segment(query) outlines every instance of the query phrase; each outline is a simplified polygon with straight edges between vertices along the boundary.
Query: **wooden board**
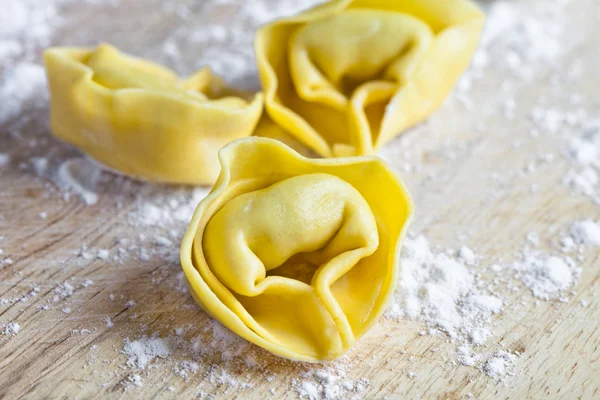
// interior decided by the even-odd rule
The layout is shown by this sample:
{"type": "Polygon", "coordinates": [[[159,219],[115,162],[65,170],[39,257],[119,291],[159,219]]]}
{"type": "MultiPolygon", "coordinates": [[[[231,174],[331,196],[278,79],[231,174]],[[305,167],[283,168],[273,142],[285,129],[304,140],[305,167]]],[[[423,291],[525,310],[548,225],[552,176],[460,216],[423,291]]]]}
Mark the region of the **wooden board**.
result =
{"type": "MultiPolygon", "coordinates": [[[[104,173],[97,185],[98,203],[87,207],[76,195],[69,198],[46,177],[38,177],[29,163],[32,156],[48,157],[50,175],[64,159],[79,156],[76,150],[51,138],[47,125],[47,111],[42,106],[0,128],[0,153],[9,152],[13,162],[0,170],[0,247],[15,263],[0,266],[0,299],[27,299],[0,305],[0,326],[15,320],[22,327],[18,335],[0,335],[0,398],[195,398],[212,395],[218,398],[296,398],[292,380],[316,367],[278,359],[259,349],[232,342],[232,349],[257,355],[255,368],[246,362],[228,361],[208,348],[194,356],[189,348],[176,348],[167,360],[156,359],[142,372],[128,366],[122,351],[125,338],[135,339],[145,335],[171,336],[176,327],[184,327],[183,340],[214,340],[211,321],[183,291],[175,239],[172,246],[151,246],[151,257],[140,257],[139,249],[165,230],[141,225],[133,215],[145,204],[165,204],[171,197],[184,198],[189,189],[146,184],[104,173]],[[183,360],[196,360],[200,370],[183,378],[175,369],[183,360]],[[220,370],[244,384],[231,386],[214,377],[220,370]],[[67,281],[74,287],[74,294],[63,298],[59,285],[67,281]],[[140,374],[144,385],[138,388],[127,382],[132,373],[140,374]],[[108,260],[97,257],[98,248],[111,251],[108,260]],[[29,295],[33,287],[40,287],[37,296],[29,295]],[[115,260],[123,246],[128,249],[115,260]],[[125,305],[133,299],[135,307],[125,305]]],[[[578,93],[584,98],[590,114],[597,113],[600,105],[600,55],[598,51],[600,2],[586,0],[570,2],[564,9],[561,57],[552,62],[539,62],[527,79],[517,79],[501,68],[487,68],[468,95],[475,106],[469,110],[452,99],[426,123],[395,141],[382,152],[409,185],[418,209],[411,231],[425,234],[433,244],[456,248],[465,242],[483,258],[476,270],[485,277],[487,266],[498,259],[516,260],[515,252],[522,250],[527,232],[539,232],[543,251],[557,253],[557,242],[573,221],[600,217],[599,206],[587,197],[571,193],[561,182],[570,165],[563,156],[566,138],[577,128],[564,124],[559,132],[532,137],[531,109],[543,98],[552,106],[570,110],[569,94],[578,93]],[[575,79],[563,79],[575,62],[584,67],[575,79]],[[514,116],[508,119],[503,106],[509,98],[515,100],[514,116]],[[539,154],[556,154],[551,162],[540,161],[539,154]]],[[[506,293],[504,312],[494,318],[493,335],[483,352],[503,348],[522,353],[514,367],[514,374],[497,381],[476,368],[453,365],[453,343],[444,334],[420,336],[422,322],[383,320],[335,367],[343,369],[351,382],[366,378],[370,383],[358,398],[599,398],[600,390],[600,253],[590,247],[579,263],[583,272],[566,301],[535,301],[529,290],[521,285],[506,293]]],[[[128,51],[157,59],[164,53],[163,43],[182,23],[174,11],[181,2],[153,1],[119,0],[115,6],[77,2],[60,10],[65,20],[53,39],[53,44],[93,44],[100,40],[111,42],[128,51]]],[[[211,8],[212,1],[190,7],[191,13],[184,23],[201,25],[214,19],[234,25],[237,3],[211,8]]],[[[174,65],[187,73],[197,66],[198,55],[189,44],[183,51],[184,66],[174,65]]],[[[169,221],[176,239],[186,227],[181,220],[169,221]]],[[[526,7],[542,7],[544,0],[524,2],[526,7]]]]}

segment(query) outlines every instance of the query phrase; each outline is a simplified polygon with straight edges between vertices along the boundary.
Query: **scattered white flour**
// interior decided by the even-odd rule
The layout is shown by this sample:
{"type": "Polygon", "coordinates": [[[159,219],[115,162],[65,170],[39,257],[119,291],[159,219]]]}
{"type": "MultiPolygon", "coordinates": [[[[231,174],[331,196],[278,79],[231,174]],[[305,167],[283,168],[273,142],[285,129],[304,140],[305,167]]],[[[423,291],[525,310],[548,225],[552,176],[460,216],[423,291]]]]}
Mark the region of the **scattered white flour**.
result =
{"type": "Polygon", "coordinates": [[[74,292],[74,288],[69,282],[65,281],[57,286],[54,291],[55,295],[53,297],[52,301],[56,303],[57,302],[65,298],[72,296],[74,292]]]}
{"type": "Polygon", "coordinates": [[[36,175],[41,177],[45,175],[47,171],[48,167],[48,159],[44,157],[33,157],[29,159],[29,161],[36,175]]]}
{"type": "Polygon", "coordinates": [[[86,288],[93,285],[94,281],[90,279],[86,279],[81,284],[81,286],[82,288],[86,288]]]}
{"type": "Polygon", "coordinates": [[[102,171],[99,167],[85,158],[76,158],[67,160],[60,165],[57,172],[57,184],[62,187],[73,192],[81,197],[87,205],[92,205],[98,202],[98,196],[95,192],[95,187],[102,171]]]}
{"type": "Polygon", "coordinates": [[[484,366],[483,370],[488,376],[493,377],[502,377],[508,373],[508,367],[516,360],[516,356],[512,354],[505,351],[498,351],[493,358],[489,359],[484,366]]]}
{"type": "Polygon", "coordinates": [[[523,262],[515,264],[515,269],[521,273],[521,281],[532,291],[535,296],[545,300],[558,296],[572,285],[574,281],[574,276],[573,267],[568,264],[562,259],[554,256],[548,257],[538,257],[530,255],[526,257],[523,262]]]}
{"type": "Polygon", "coordinates": [[[477,288],[473,273],[465,265],[465,259],[471,264],[475,263],[476,257],[472,250],[464,246],[459,252],[458,258],[461,262],[444,253],[434,253],[430,248],[429,243],[423,235],[413,239],[409,238],[405,239],[401,264],[402,272],[400,282],[394,298],[394,302],[386,314],[390,318],[398,319],[405,316],[411,319],[420,319],[430,326],[443,330],[452,338],[464,338],[475,344],[482,344],[489,335],[489,331],[486,327],[492,314],[500,312],[502,308],[502,300],[494,296],[484,294],[477,288]]]}
{"type": "Polygon", "coordinates": [[[38,106],[47,104],[46,81],[44,68],[40,65],[27,62],[22,62],[11,68],[8,68],[0,82],[0,109],[0,125],[3,125],[11,119],[19,116],[22,112],[22,108],[29,103],[34,103],[38,106]]]}
{"type": "MultiPolygon", "coordinates": [[[[196,188],[190,191],[174,191],[170,195],[157,196],[153,199],[147,199],[140,203],[136,209],[130,214],[131,222],[136,225],[149,226],[157,226],[162,227],[177,224],[188,224],[198,203],[208,194],[209,189],[205,188],[196,188]]],[[[160,237],[154,240],[161,241],[160,237]]]]}
{"type": "Polygon", "coordinates": [[[466,366],[475,366],[480,360],[481,356],[473,352],[469,345],[461,345],[456,350],[456,357],[459,364],[466,366]]]}
{"type": "Polygon", "coordinates": [[[483,48],[503,52],[505,57],[494,57],[494,60],[502,60],[514,74],[524,75],[532,73],[536,63],[543,62],[549,62],[556,59],[561,54],[561,37],[563,30],[561,22],[562,10],[564,5],[558,2],[547,7],[534,8],[518,3],[510,1],[495,1],[489,8],[485,29],[481,41],[483,48]]]}
{"type": "Polygon", "coordinates": [[[179,376],[184,378],[199,371],[201,367],[201,365],[193,361],[185,360],[180,363],[173,368],[174,372],[179,376]]]}
{"type": "Polygon", "coordinates": [[[540,244],[540,235],[536,232],[528,232],[527,236],[526,234],[526,239],[528,243],[535,247],[539,246],[540,244]]]}
{"type": "Polygon", "coordinates": [[[474,265],[477,261],[475,253],[470,248],[466,246],[462,246],[459,251],[458,258],[467,265],[474,265]]]}
{"type": "Polygon", "coordinates": [[[298,384],[295,389],[298,394],[301,398],[306,398],[310,400],[316,400],[320,398],[320,392],[319,388],[316,383],[308,381],[303,381],[298,384]]]}
{"type": "Polygon", "coordinates": [[[578,171],[573,169],[569,170],[563,179],[563,184],[576,192],[595,198],[595,194],[598,181],[598,175],[594,169],[587,167],[578,171]]]}
{"type": "Polygon", "coordinates": [[[122,352],[128,357],[127,364],[131,367],[136,367],[140,369],[145,369],[148,363],[158,357],[163,358],[167,357],[171,353],[169,340],[168,338],[150,337],[145,336],[137,340],[131,341],[127,338],[124,342],[124,346],[122,352]]]}
{"type": "Polygon", "coordinates": [[[21,328],[20,324],[15,322],[10,322],[3,328],[2,333],[5,335],[15,335],[19,333],[21,328]]]}
{"type": "Polygon", "coordinates": [[[566,113],[558,109],[539,106],[536,106],[531,110],[530,117],[538,132],[545,133],[554,134],[558,133],[566,121],[566,113]]]}
{"type": "Polygon", "coordinates": [[[300,398],[304,399],[313,400],[325,399],[326,400],[335,400],[361,398],[360,393],[364,392],[370,384],[369,379],[363,378],[354,383],[345,379],[345,371],[325,367],[301,374],[301,378],[296,378],[292,379],[292,387],[300,398]]]}
{"type": "Polygon", "coordinates": [[[97,253],[97,258],[101,260],[108,260],[110,254],[109,250],[105,249],[99,249],[97,253]]]}
{"type": "MultiPolygon", "coordinates": [[[[38,296],[41,290],[39,286],[35,284],[29,285],[30,290],[21,295],[17,297],[9,298],[0,298],[0,305],[14,304],[19,302],[23,303],[27,303],[30,299],[38,296]]],[[[0,260],[0,266],[2,263],[0,260]]]]}
{"type": "Polygon", "coordinates": [[[572,226],[570,232],[573,238],[576,243],[594,246],[600,246],[600,224],[589,219],[579,222],[575,222],[572,226]]]}
{"type": "Polygon", "coordinates": [[[2,168],[8,165],[9,165],[11,160],[9,155],[8,154],[0,153],[0,168],[2,168]]]}
{"type": "Polygon", "coordinates": [[[62,19],[58,14],[58,8],[61,3],[65,3],[65,0],[52,0],[41,2],[37,0],[21,0],[17,2],[9,1],[0,3],[0,47],[11,47],[10,54],[19,53],[28,48],[47,45],[55,28],[61,24],[62,19]]]}
{"type": "Polygon", "coordinates": [[[143,381],[140,375],[134,374],[130,375],[129,375],[127,379],[129,383],[130,383],[139,388],[142,387],[143,387],[143,381]]]}
{"type": "Polygon", "coordinates": [[[166,13],[175,13],[184,23],[163,41],[162,47],[165,60],[187,73],[192,73],[187,64],[182,61],[182,55],[197,54],[197,60],[190,65],[207,65],[223,78],[239,87],[258,87],[256,67],[252,45],[253,33],[261,24],[284,15],[292,15],[323,1],[321,0],[289,0],[241,2],[237,4],[225,1],[216,0],[212,2],[210,9],[220,16],[232,13],[232,9],[219,13],[221,7],[226,8],[235,6],[235,23],[228,23],[224,24],[220,17],[215,17],[213,23],[199,24],[193,24],[194,14],[191,5],[167,2],[163,4],[162,11],[166,13]]]}
{"type": "MultiPolygon", "coordinates": [[[[504,302],[499,293],[499,285],[509,290],[517,290],[513,278],[532,291],[534,296],[543,300],[560,299],[567,302],[567,293],[574,285],[581,271],[570,257],[561,258],[531,251],[528,245],[539,246],[540,236],[529,232],[523,254],[523,260],[506,264],[493,264],[488,267],[489,275],[484,281],[470,266],[480,259],[472,250],[463,246],[458,251],[450,250],[433,251],[424,235],[405,239],[402,255],[400,280],[392,303],[384,316],[398,320],[404,318],[420,320],[429,326],[429,330],[423,330],[420,335],[435,334],[437,328],[443,331],[459,343],[454,352],[456,363],[467,366],[476,366],[492,377],[500,377],[509,374],[508,369],[517,359],[517,355],[498,350],[493,356],[475,353],[473,346],[483,346],[493,334],[492,316],[503,311],[504,302]]],[[[592,245],[598,225],[590,220],[575,224],[570,237],[566,236],[575,246],[575,242],[592,245]]]]}
{"type": "Polygon", "coordinates": [[[581,130],[581,135],[570,139],[568,143],[567,158],[573,165],[563,179],[563,183],[574,191],[589,196],[600,204],[600,197],[598,194],[598,170],[600,167],[600,120],[592,120],[586,122],[581,130]]]}
{"type": "Polygon", "coordinates": [[[208,378],[210,383],[217,386],[226,386],[236,388],[240,388],[240,381],[233,375],[225,369],[220,366],[214,365],[210,369],[208,378]]]}
{"type": "Polygon", "coordinates": [[[109,259],[110,255],[110,251],[106,249],[88,249],[87,246],[83,246],[77,253],[79,256],[85,260],[103,260],[105,261],[109,259]]]}
{"type": "MultiPolygon", "coordinates": [[[[519,2],[502,0],[483,5],[487,13],[486,23],[479,46],[472,60],[471,67],[461,79],[455,97],[468,109],[474,108],[473,102],[466,94],[475,86],[474,82],[482,79],[488,75],[484,71],[489,68],[498,69],[520,80],[524,80],[534,75],[541,65],[546,65],[559,57],[562,52],[561,42],[564,31],[562,13],[564,6],[561,2],[546,3],[545,7],[532,7],[528,4],[523,4],[519,2]]],[[[517,103],[512,99],[508,99],[503,106],[505,116],[510,119],[514,118],[517,103]]]]}

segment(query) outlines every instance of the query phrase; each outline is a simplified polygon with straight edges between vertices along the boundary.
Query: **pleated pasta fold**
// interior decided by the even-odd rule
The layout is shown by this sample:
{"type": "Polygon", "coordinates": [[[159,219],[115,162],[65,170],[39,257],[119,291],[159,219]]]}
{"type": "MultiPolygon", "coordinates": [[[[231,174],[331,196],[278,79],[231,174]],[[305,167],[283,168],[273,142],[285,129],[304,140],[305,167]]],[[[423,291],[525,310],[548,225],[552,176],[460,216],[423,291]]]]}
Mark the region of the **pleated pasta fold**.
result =
{"type": "Polygon", "coordinates": [[[212,191],[197,207],[181,246],[181,262],[193,296],[205,310],[238,335],[280,356],[296,360],[317,361],[334,359],[342,355],[377,321],[390,297],[397,279],[399,245],[413,212],[412,202],[404,186],[379,158],[371,157],[320,159],[305,158],[276,140],[253,137],[232,142],[220,151],[221,173],[212,191]]]}
{"type": "Polygon", "coordinates": [[[219,174],[218,150],[228,142],[252,134],[262,114],[262,93],[248,101],[227,87],[206,68],[186,79],[179,79],[173,71],[148,61],[126,55],[109,45],[100,45],[96,49],[82,48],[50,48],[44,55],[51,97],[50,112],[51,129],[56,136],[74,145],[104,165],[131,176],[150,181],[189,184],[213,184],[219,174]]]}
{"type": "Polygon", "coordinates": [[[255,52],[265,95],[265,107],[272,121],[323,157],[371,154],[404,130],[428,117],[443,102],[469,63],[477,45],[484,22],[484,14],[469,0],[332,0],[294,17],[281,19],[261,28],[255,37],[255,52]]]}

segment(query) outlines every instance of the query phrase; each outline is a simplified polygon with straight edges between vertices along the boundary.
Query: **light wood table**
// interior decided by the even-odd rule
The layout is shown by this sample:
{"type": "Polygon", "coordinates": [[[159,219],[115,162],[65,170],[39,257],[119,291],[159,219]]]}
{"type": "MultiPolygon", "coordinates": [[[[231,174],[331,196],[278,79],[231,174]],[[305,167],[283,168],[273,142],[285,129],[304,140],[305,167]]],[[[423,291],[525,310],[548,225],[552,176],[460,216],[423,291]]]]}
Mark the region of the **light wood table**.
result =
{"type": "MultiPolygon", "coordinates": [[[[251,345],[243,350],[257,355],[256,368],[234,360],[227,362],[208,348],[192,357],[190,349],[177,348],[167,360],[157,359],[141,372],[126,365],[126,356],[121,353],[126,337],[135,340],[144,334],[173,335],[175,327],[185,327],[184,340],[200,337],[202,343],[213,341],[211,321],[181,289],[181,271],[177,258],[178,242],[166,247],[152,246],[151,258],[142,260],[133,249],[114,262],[123,237],[142,245],[164,230],[137,225],[132,215],[146,202],[166,202],[176,191],[180,197],[187,189],[146,184],[104,173],[97,186],[98,203],[87,207],[76,195],[66,199],[48,178],[36,176],[29,161],[32,156],[48,157],[51,172],[66,158],[78,156],[76,150],[51,138],[47,125],[47,110],[41,108],[0,128],[0,152],[10,152],[12,163],[0,171],[0,247],[15,263],[0,267],[0,299],[28,299],[0,305],[0,326],[15,320],[22,327],[18,335],[0,335],[0,398],[60,399],[111,398],[197,398],[203,396],[246,399],[296,398],[292,380],[315,367],[278,359],[251,345]],[[200,365],[199,371],[182,378],[176,370],[181,361],[193,359],[200,365]],[[220,370],[251,387],[232,387],[214,378],[220,370]],[[109,249],[111,259],[81,257],[84,245],[92,254],[98,249],[109,249]],[[55,298],[57,286],[67,281],[75,288],[72,296],[55,298]],[[142,376],[143,388],[126,383],[133,372],[142,376]],[[40,288],[37,296],[27,295],[36,286],[40,288]],[[128,300],[135,300],[136,307],[126,307],[128,300]],[[94,284],[82,287],[87,278],[94,284]],[[115,324],[108,328],[106,316],[115,324]]],[[[455,248],[466,242],[483,259],[475,269],[485,277],[487,265],[499,259],[509,263],[524,246],[526,233],[536,230],[541,236],[541,249],[549,254],[557,251],[557,242],[573,221],[600,217],[599,206],[586,197],[573,193],[561,183],[570,163],[562,156],[571,127],[566,126],[562,132],[531,137],[530,111],[542,96],[555,106],[569,109],[568,94],[581,93],[591,113],[600,108],[600,19],[600,2],[577,0],[564,7],[562,55],[553,62],[540,62],[529,79],[516,79],[500,68],[486,68],[484,78],[476,81],[470,95],[474,107],[469,111],[452,99],[427,122],[395,141],[382,152],[411,188],[418,211],[410,231],[425,234],[432,244],[455,248]],[[577,79],[561,79],[576,61],[584,67],[577,79]],[[513,119],[506,118],[502,104],[512,97],[516,102],[513,119]],[[552,162],[539,162],[538,155],[549,152],[557,155],[552,162]],[[506,80],[513,86],[507,91],[500,89],[506,80]],[[532,161],[536,170],[525,172],[532,161]]],[[[495,317],[487,351],[503,348],[522,353],[513,367],[514,374],[497,381],[476,368],[453,365],[455,345],[444,334],[419,336],[425,325],[415,321],[381,321],[348,355],[341,366],[351,381],[367,378],[370,383],[359,398],[600,398],[600,260],[598,249],[589,248],[581,262],[582,273],[567,301],[537,301],[522,284],[503,294],[506,302],[503,312],[495,317]]],[[[165,55],[164,44],[183,24],[175,11],[179,2],[119,0],[114,6],[98,3],[74,3],[61,10],[64,19],[53,40],[53,44],[93,44],[100,40],[111,42],[125,50],[162,61],[189,74],[204,54],[193,43],[181,44],[178,66],[165,55]]],[[[236,2],[212,7],[213,2],[195,2],[185,24],[197,26],[218,19],[230,29],[236,25],[236,2]]],[[[187,225],[178,220],[168,223],[177,238],[187,225]]],[[[524,1],[527,7],[543,7],[546,1],[524,1]]]]}

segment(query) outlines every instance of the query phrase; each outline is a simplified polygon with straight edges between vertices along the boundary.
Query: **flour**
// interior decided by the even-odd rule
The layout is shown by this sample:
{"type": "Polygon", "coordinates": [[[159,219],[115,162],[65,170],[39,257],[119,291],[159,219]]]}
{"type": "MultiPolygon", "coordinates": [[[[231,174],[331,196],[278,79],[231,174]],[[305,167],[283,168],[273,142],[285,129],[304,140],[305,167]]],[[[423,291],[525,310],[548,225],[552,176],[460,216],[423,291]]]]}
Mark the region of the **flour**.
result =
{"type": "MultiPolygon", "coordinates": [[[[484,346],[493,334],[493,316],[504,311],[504,302],[495,286],[503,282],[509,290],[516,290],[516,286],[505,278],[510,274],[528,288],[536,298],[544,300],[565,299],[581,272],[572,259],[545,254],[539,251],[532,252],[528,245],[539,246],[541,239],[537,233],[529,232],[522,260],[510,263],[489,265],[488,279],[495,274],[498,278],[484,281],[472,269],[476,261],[483,261],[470,248],[463,246],[457,251],[448,249],[437,252],[432,250],[428,240],[423,236],[405,239],[402,254],[400,279],[391,305],[385,313],[386,317],[397,320],[405,318],[422,321],[431,328],[423,331],[419,335],[434,334],[438,328],[458,343],[454,353],[456,363],[466,366],[478,366],[490,377],[500,377],[509,374],[510,368],[517,360],[517,355],[504,351],[498,351],[492,356],[475,352],[474,347],[484,346]]],[[[589,219],[575,224],[567,236],[575,247],[576,243],[593,245],[599,225],[589,219]]]]}
{"type": "Polygon", "coordinates": [[[194,211],[201,200],[207,195],[209,190],[205,188],[196,188],[190,191],[180,190],[167,195],[156,196],[154,199],[145,199],[139,203],[130,215],[131,223],[135,225],[160,227],[186,224],[190,221],[194,211]]]}
{"type": "Polygon", "coordinates": [[[471,347],[468,345],[461,345],[456,350],[456,358],[459,364],[466,366],[475,366],[480,360],[481,356],[473,352],[471,347]]]}
{"type": "Polygon", "coordinates": [[[562,181],[564,185],[570,188],[574,191],[591,197],[595,197],[595,195],[599,178],[595,170],[589,167],[586,167],[578,170],[572,169],[568,171],[562,181]]]}
{"type": "Polygon", "coordinates": [[[56,303],[64,299],[73,295],[75,288],[68,282],[66,281],[58,285],[54,290],[55,295],[53,297],[52,301],[56,303]]]}
{"type": "Polygon", "coordinates": [[[65,3],[64,0],[54,0],[42,2],[35,0],[24,0],[16,2],[3,2],[0,5],[0,37],[4,46],[14,47],[10,53],[15,53],[23,51],[29,48],[47,45],[54,30],[62,23],[62,19],[58,13],[58,9],[61,3],[65,3]],[[14,41],[19,41],[20,45],[16,46],[14,41]]]}
{"type": "Polygon", "coordinates": [[[310,400],[317,400],[320,396],[320,392],[319,387],[315,383],[307,381],[301,381],[295,388],[296,391],[301,398],[306,398],[310,400]]]}
{"type": "Polygon", "coordinates": [[[303,399],[314,400],[324,399],[325,400],[337,400],[355,398],[366,389],[370,385],[370,381],[366,378],[362,378],[355,383],[345,379],[345,372],[342,370],[338,370],[330,368],[324,368],[304,373],[301,378],[296,378],[292,379],[292,387],[299,397],[303,399]]]}
{"type": "Polygon", "coordinates": [[[5,166],[9,165],[11,160],[9,155],[8,154],[0,153],[0,168],[7,167],[5,166]]]}
{"type": "MultiPolygon", "coordinates": [[[[540,65],[546,65],[557,59],[563,52],[561,43],[564,32],[562,13],[565,6],[562,1],[547,3],[545,7],[534,8],[519,2],[502,0],[493,2],[486,7],[486,22],[479,46],[473,57],[471,67],[463,76],[458,86],[455,96],[467,110],[473,108],[472,100],[466,94],[475,86],[473,82],[483,79],[486,75],[484,71],[491,68],[500,70],[522,81],[535,75],[539,69],[540,65]]],[[[514,118],[517,107],[514,99],[508,99],[501,107],[508,120],[514,118]]]]}
{"type": "MultiPolygon", "coordinates": [[[[2,333],[5,335],[12,335],[12,336],[16,335],[20,332],[21,328],[20,324],[15,322],[10,322],[3,328],[2,333]]],[[[0,328],[2,328],[1,325],[0,328]]]]}
{"type": "Polygon", "coordinates": [[[580,244],[595,246],[600,246],[600,224],[595,222],[591,220],[583,220],[585,221],[575,222],[571,227],[570,232],[574,241],[580,244]]]}
{"type": "MultiPolygon", "coordinates": [[[[27,303],[30,299],[38,296],[41,290],[38,285],[32,284],[30,286],[30,290],[18,297],[8,298],[0,298],[0,305],[5,305],[12,304],[20,302],[23,303],[27,303]]],[[[2,263],[0,260],[0,266],[2,263]]],[[[0,254],[2,254],[1,250],[0,254]]]]}
{"type": "Polygon", "coordinates": [[[226,370],[219,366],[215,365],[210,367],[209,376],[209,382],[217,386],[227,386],[237,388],[240,386],[240,381],[226,370]]]}
{"type": "Polygon", "coordinates": [[[458,260],[444,253],[434,253],[430,248],[429,243],[424,236],[419,236],[414,239],[409,238],[405,239],[401,264],[402,272],[398,287],[391,307],[386,313],[387,318],[398,319],[404,317],[423,320],[426,324],[444,331],[452,338],[462,338],[476,344],[482,344],[489,335],[489,331],[485,328],[492,314],[500,312],[502,308],[502,300],[494,296],[482,293],[477,287],[474,275],[465,264],[465,260],[474,265],[476,257],[473,251],[464,246],[458,253],[458,260]]]}
{"type": "Polygon", "coordinates": [[[241,10],[242,14],[255,26],[259,26],[275,19],[278,18],[295,15],[315,5],[323,2],[323,0],[304,0],[300,1],[288,0],[282,0],[284,1],[270,2],[261,1],[252,3],[245,3],[241,10]]]}
{"type": "Polygon", "coordinates": [[[191,73],[182,60],[182,55],[197,54],[198,58],[192,65],[206,65],[227,81],[239,87],[258,88],[256,65],[253,50],[253,32],[257,30],[260,25],[284,15],[292,15],[323,1],[321,0],[304,0],[258,1],[234,3],[218,0],[212,0],[208,8],[219,17],[235,12],[235,23],[225,22],[216,17],[213,22],[198,24],[193,23],[194,14],[191,6],[184,4],[170,5],[166,3],[163,7],[163,12],[176,14],[178,18],[186,22],[162,43],[164,58],[187,74],[191,73]]]}
{"type": "Polygon", "coordinates": [[[96,255],[97,259],[103,260],[107,261],[110,255],[110,251],[106,249],[99,249],[96,255]]]}
{"type": "Polygon", "coordinates": [[[4,124],[22,113],[22,108],[31,103],[39,107],[45,105],[47,101],[46,81],[45,72],[42,66],[28,62],[21,62],[14,67],[7,70],[0,82],[0,103],[2,106],[0,109],[0,125],[4,124]]]}
{"type": "MultiPolygon", "coordinates": [[[[85,260],[101,260],[105,261],[109,259],[110,255],[110,251],[106,249],[88,249],[87,246],[83,246],[77,253],[79,256],[85,260]]],[[[92,280],[90,284],[94,284],[92,280]]]]}
{"type": "Polygon", "coordinates": [[[148,337],[146,336],[134,341],[130,341],[127,337],[124,342],[124,346],[122,351],[128,358],[127,365],[131,367],[136,367],[140,369],[145,369],[147,365],[157,357],[162,358],[168,357],[171,351],[169,340],[168,338],[148,337]]]}
{"type": "MultiPolygon", "coordinates": [[[[0,2],[0,65],[4,68],[0,68],[0,126],[9,124],[11,133],[18,136],[23,123],[27,122],[29,111],[47,109],[49,99],[45,72],[40,57],[41,50],[51,44],[54,33],[66,22],[62,12],[67,6],[81,2],[74,0],[20,0],[0,2]]],[[[82,197],[87,204],[94,204],[97,200],[97,196],[79,180],[74,177],[77,172],[73,169],[68,170],[64,167],[59,169],[57,174],[49,177],[67,192],[71,190],[82,197]]],[[[31,157],[32,167],[38,176],[47,176],[48,163],[46,157],[31,157]]],[[[89,3],[98,3],[102,2],[115,4],[115,0],[84,0],[89,3]]]]}
{"type": "MultiPolygon", "coordinates": [[[[122,352],[127,358],[126,365],[137,370],[149,370],[153,362],[170,365],[173,374],[187,382],[196,375],[203,374],[208,382],[216,386],[224,386],[228,389],[242,391],[254,386],[253,382],[247,380],[239,371],[263,371],[267,382],[273,382],[276,376],[264,367],[270,367],[271,362],[265,365],[265,352],[234,334],[217,321],[210,319],[206,325],[205,330],[200,336],[187,338],[183,328],[176,329],[173,335],[163,337],[145,335],[135,340],[125,339],[122,352]]],[[[347,361],[342,360],[318,365],[295,363],[289,365],[295,372],[289,383],[289,388],[305,398],[332,400],[355,399],[361,398],[360,394],[369,387],[371,381],[363,378],[353,382],[346,375],[347,361]]]]}
{"type": "Polygon", "coordinates": [[[487,361],[483,369],[486,374],[491,377],[500,377],[506,375],[508,367],[515,361],[516,357],[514,354],[509,353],[505,351],[500,351],[495,354],[495,356],[487,361]]]}
{"type": "Polygon", "coordinates": [[[139,388],[143,387],[143,381],[140,375],[135,374],[131,374],[133,375],[128,376],[127,380],[135,386],[139,388]]]}
{"type": "Polygon", "coordinates": [[[523,262],[515,264],[515,269],[521,273],[521,281],[533,292],[534,296],[545,300],[558,297],[572,285],[574,281],[574,274],[573,267],[568,264],[565,260],[554,256],[548,257],[527,256],[523,262]]]}
{"type": "Polygon", "coordinates": [[[569,187],[576,192],[590,197],[600,204],[600,197],[598,194],[598,170],[600,167],[600,120],[594,119],[592,120],[587,120],[579,130],[579,136],[569,138],[566,154],[566,158],[572,163],[572,168],[568,171],[563,179],[563,184],[569,187]]]}
{"type": "Polygon", "coordinates": [[[540,244],[540,235],[536,232],[528,232],[526,236],[526,239],[529,244],[535,247],[539,246],[540,244]]]}
{"type": "Polygon", "coordinates": [[[192,361],[186,360],[185,360],[180,363],[173,369],[176,375],[185,378],[199,371],[201,368],[200,364],[197,363],[192,361]]]}
{"type": "Polygon", "coordinates": [[[59,166],[57,174],[57,184],[74,193],[80,196],[84,202],[88,205],[96,204],[98,200],[98,196],[95,192],[95,186],[101,174],[101,169],[96,165],[83,158],[76,158],[72,159],[68,159],[59,166]]]}
{"type": "MultiPolygon", "coordinates": [[[[131,245],[119,249],[120,256],[134,251],[141,261],[150,261],[153,257],[158,256],[162,259],[174,263],[179,263],[179,247],[175,244],[180,243],[187,227],[199,202],[207,195],[209,190],[205,188],[185,189],[175,189],[170,192],[146,197],[139,200],[128,215],[128,222],[133,226],[139,228],[143,227],[150,237],[143,234],[139,237],[139,245],[131,245]]],[[[183,274],[179,274],[173,286],[182,293],[187,293],[187,287],[183,274]]]]}
{"type": "Polygon", "coordinates": [[[467,265],[471,265],[469,266],[475,265],[476,261],[477,261],[476,256],[472,250],[468,247],[466,246],[462,246],[459,251],[458,258],[467,265]]]}

